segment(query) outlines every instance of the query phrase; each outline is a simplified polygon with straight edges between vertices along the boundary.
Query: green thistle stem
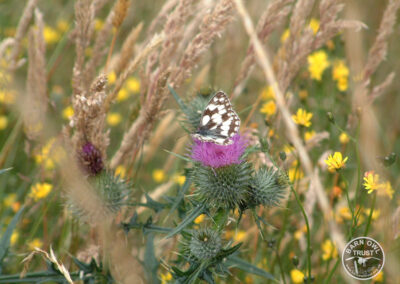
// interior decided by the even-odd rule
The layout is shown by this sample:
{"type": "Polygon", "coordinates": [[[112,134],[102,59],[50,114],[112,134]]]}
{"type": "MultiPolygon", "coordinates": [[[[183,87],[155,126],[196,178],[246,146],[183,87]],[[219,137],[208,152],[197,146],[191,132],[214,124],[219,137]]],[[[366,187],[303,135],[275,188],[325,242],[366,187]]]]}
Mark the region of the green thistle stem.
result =
{"type": "Polygon", "coordinates": [[[364,235],[365,236],[369,235],[368,234],[369,229],[372,221],[372,217],[375,206],[376,201],[376,197],[377,195],[375,191],[372,201],[372,204],[370,210],[368,219],[365,230],[364,235]]]}
{"type": "MultiPolygon", "coordinates": [[[[292,182],[289,182],[289,184],[290,188],[294,195],[297,203],[300,208],[306,224],[307,232],[306,237],[307,235],[307,261],[308,273],[307,282],[311,281],[311,270],[312,272],[311,265],[311,239],[310,228],[308,218],[300,199],[298,195],[293,186],[292,182]]],[[[278,170],[282,175],[282,170],[278,166],[275,161],[269,154],[268,152],[264,152],[278,170]]]]}
{"type": "Polygon", "coordinates": [[[279,253],[277,246],[275,250],[276,256],[276,258],[278,263],[279,269],[280,267],[281,277],[282,279],[284,284],[286,284],[286,281],[285,277],[284,272],[281,261],[279,254],[279,253]]]}

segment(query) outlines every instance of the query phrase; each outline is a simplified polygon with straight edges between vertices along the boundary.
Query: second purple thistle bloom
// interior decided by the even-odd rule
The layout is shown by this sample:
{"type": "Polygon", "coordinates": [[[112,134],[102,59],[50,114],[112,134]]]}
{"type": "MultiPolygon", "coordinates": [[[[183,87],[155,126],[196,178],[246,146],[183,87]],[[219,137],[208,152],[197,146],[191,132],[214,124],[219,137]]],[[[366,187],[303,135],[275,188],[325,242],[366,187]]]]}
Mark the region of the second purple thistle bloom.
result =
{"type": "Polygon", "coordinates": [[[240,159],[243,154],[247,146],[247,140],[242,136],[238,134],[232,137],[233,143],[229,145],[220,145],[210,142],[205,142],[195,139],[191,151],[192,151],[191,156],[192,159],[199,162],[204,166],[208,166],[213,168],[217,168],[227,166],[234,164],[239,164],[244,161],[240,159]]]}

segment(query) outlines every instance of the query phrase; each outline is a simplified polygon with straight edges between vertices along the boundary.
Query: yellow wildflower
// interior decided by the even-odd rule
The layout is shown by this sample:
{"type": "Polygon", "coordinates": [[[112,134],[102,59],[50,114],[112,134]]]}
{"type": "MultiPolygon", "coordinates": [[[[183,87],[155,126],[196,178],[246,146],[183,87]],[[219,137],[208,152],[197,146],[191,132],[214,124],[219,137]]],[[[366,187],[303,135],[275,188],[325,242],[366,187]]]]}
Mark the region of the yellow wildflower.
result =
{"type": "Polygon", "coordinates": [[[261,113],[266,114],[267,118],[268,118],[276,113],[276,105],[274,101],[272,100],[271,100],[268,102],[263,104],[260,110],[261,113]]]}
{"type": "Polygon", "coordinates": [[[268,137],[272,137],[276,134],[275,133],[274,129],[270,129],[268,132],[268,137]]]}
{"type": "Polygon", "coordinates": [[[312,18],[309,23],[309,29],[310,27],[313,31],[314,35],[318,32],[320,24],[319,20],[314,18],[312,18]]]}
{"type": "Polygon", "coordinates": [[[104,22],[102,19],[96,18],[95,20],[94,29],[97,31],[101,30],[103,28],[104,22]]]}
{"type": "Polygon", "coordinates": [[[115,172],[114,171],[115,176],[119,176],[120,178],[124,179],[126,174],[126,168],[122,165],[120,165],[116,167],[115,172]]]}
{"type": "Polygon", "coordinates": [[[352,215],[350,209],[347,207],[342,207],[338,209],[338,214],[336,218],[336,221],[339,223],[343,223],[344,220],[350,220],[352,219],[352,215]]]}
{"type": "Polygon", "coordinates": [[[51,184],[47,183],[37,183],[31,187],[31,190],[28,196],[34,199],[34,201],[37,201],[46,197],[51,191],[53,186],[51,184]]]}
{"type": "Polygon", "coordinates": [[[65,33],[69,28],[69,24],[68,21],[62,19],[57,22],[57,28],[61,33],[65,33]]]}
{"type": "Polygon", "coordinates": [[[308,141],[314,137],[316,133],[314,130],[309,131],[305,132],[304,136],[304,140],[307,141],[308,141]]]}
{"type": "Polygon", "coordinates": [[[391,199],[393,199],[394,190],[393,189],[390,182],[388,181],[384,183],[379,184],[382,190],[378,191],[378,194],[381,195],[385,195],[389,197],[391,199]]]}
{"type": "Polygon", "coordinates": [[[166,177],[165,172],[161,169],[155,169],[152,174],[153,179],[155,182],[160,183],[164,181],[166,177]]]}
{"type": "Polygon", "coordinates": [[[126,88],[122,88],[118,93],[116,99],[117,102],[121,102],[124,101],[129,98],[130,95],[127,89],[126,88]]]}
{"type": "Polygon", "coordinates": [[[304,273],[297,269],[292,269],[290,273],[292,282],[295,284],[299,284],[304,283],[304,273]]]}
{"type": "Polygon", "coordinates": [[[322,243],[321,248],[323,252],[322,259],[324,260],[328,260],[334,258],[336,258],[338,254],[335,246],[332,242],[331,240],[327,239],[322,243]]]}
{"type": "Polygon", "coordinates": [[[203,222],[205,218],[206,215],[204,214],[202,214],[198,216],[194,221],[195,224],[199,224],[203,222]]]}
{"type": "Polygon", "coordinates": [[[250,284],[254,283],[252,276],[248,275],[247,274],[244,280],[244,283],[246,284],[250,284]]]}
{"type": "Polygon", "coordinates": [[[132,77],[128,79],[126,83],[126,86],[129,91],[135,94],[139,93],[140,91],[140,82],[137,78],[133,77],[132,77]]]}
{"type": "Polygon", "coordinates": [[[183,175],[175,175],[174,178],[174,182],[180,185],[181,186],[185,183],[186,179],[187,178],[183,175]]]}
{"type": "Polygon", "coordinates": [[[29,250],[35,250],[35,248],[41,248],[43,246],[43,242],[38,238],[34,238],[33,240],[27,243],[29,250]]]}
{"type": "Polygon", "coordinates": [[[381,282],[379,283],[383,282],[383,271],[381,271],[372,279],[372,283],[381,282]]]}
{"type": "Polygon", "coordinates": [[[7,128],[8,124],[8,120],[7,116],[1,115],[0,116],[0,130],[3,130],[7,128]]]}
{"type": "Polygon", "coordinates": [[[346,78],[340,78],[337,82],[337,88],[341,91],[343,92],[347,90],[348,88],[348,79],[346,78]]]}
{"type": "Polygon", "coordinates": [[[342,154],[339,152],[335,152],[333,156],[331,155],[328,156],[328,159],[324,161],[327,165],[328,166],[328,170],[331,172],[337,171],[345,167],[346,161],[348,160],[348,156],[343,159],[342,154]]]}
{"type": "Polygon", "coordinates": [[[14,202],[16,201],[17,197],[18,196],[14,193],[12,193],[8,195],[3,199],[3,203],[5,207],[11,207],[14,202]]]}
{"type": "Polygon", "coordinates": [[[13,231],[12,236],[11,234],[10,242],[11,246],[15,245],[17,242],[19,238],[19,233],[17,231],[13,231]]]}
{"type": "Polygon", "coordinates": [[[303,227],[295,231],[294,236],[295,239],[298,240],[303,236],[303,234],[307,232],[307,226],[305,225],[303,225],[303,227]]]}
{"type": "MultiPolygon", "coordinates": [[[[372,220],[376,220],[380,215],[380,210],[378,209],[374,209],[372,213],[372,217],[371,215],[372,220]]],[[[366,208],[362,211],[364,211],[364,213],[368,218],[371,212],[371,208],[366,208]]]]}
{"type": "Polygon", "coordinates": [[[55,140],[55,138],[51,138],[46,144],[47,145],[43,146],[39,153],[34,156],[36,163],[41,164],[43,165],[45,169],[50,170],[54,169],[54,162],[53,160],[54,156],[54,152],[55,152],[53,148],[55,140]]]}
{"type": "MultiPolygon", "coordinates": [[[[15,102],[15,98],[16,96],[14,91],[6,90],[0,90],[0,103],[8,104],[9,105],[14,103],[15,102]]],[[[0,75],[0,80],[1,78],[1,73],[0,75]]]]}
{"type": "Polygon", "coordinates": [[[316,80],[319,81],[322,79],[322,75],[325,69],[329,67],[330,64],[328,58],[327,54],[323,51],[321,50],[315,52],[308,56],[308,69],[311,78],[316,80]]]}
{"type": "Polygon", "coordinates": [[[117,113],[110,112],[107,116],[107,123],[111,126],[115,126],[119,124],[122,120],[122,118],[121,114],[117,113]]]}
{"type": "Polygon", "coordinates": [[[345,77],[346,79],[349,75],[349,70],[347,66],[345,64],[343,60],[338,60],[340,61],[336,61],[333,66],[333,70],[332,75],[334,80],[340,80],[338,79],[345,77]]]}
{"type": "Polygon", "coordinates": [[[261,92],[261,97],[264,101],[265,100],[275,99],[275,94],[273,90],[272,86],[267,86],[263,88],[261,92]]]}
{"type": "Polygon", "coordinates": [[[242,242],[247,238],[247,234],[246,231],[241,230],[237,232],[234,236],[234,241],[237,242],[242,242]]]}
{"type": "Polygon", "coordinates": [[[340,91],[344,91],[347,90],[348,86],[349,69],[348,68],[345,64],[343,60],[339,60],[334,63],[332,75],[334,80],[338,81],[337,82],[337,87],[340,91]]]}
{"type": "Polygon", "coordinates": [[[64,159],[66,155],[66,153],[62,147],[60,146],[55,146],[55,138],[52,138],[48,140],[48,141],[40,150],[34,157],[36,162],[37,163],[43,165],[46,170],[50,170],[54,169],[55,163],[55,162],[60,163],[62,159],[64,159]]]}
{"type": "Polygon", "coordinates": [[[281,43],[283,43],[288,39],[290,35],[290,31],[289,29],[285,29],[285,30],[282,34],[280,39],[281,43]]]}
{"type": "Polygon", "coordinates": [[[369,171],[364,174],[364,179],[363,177],[364,182],[363,184],[365,188],[368,192],[368,194],[371,194],[374,190],[378,190],[380,188],[379,179],[379,175],[374,173],[374,171],[369,171]]]}
{"type": "Polygon", "coordinates": [[[172,274],[169,272],[165,273],[166,274],[162,273],[160,275],[161,284],[165,284],[172,280],[173,278],[172,274]]]}
{"type": "Polygon", "coordinates": [[[107,79],[108,77],[108,84],[112,85],[113,84],[115,83],[116,79],[116,75],[115,71],[113,71],[109,73],[107,79]]]}
{"type": "Polygon", "coordinates": [[[288,177],[289,179],[292,183],[303,178],[304,177],[304,173],[301,168],[297,168],[293,167],[289,169],[288,173],[288,177]]]}
{"type": "Polygon", "coordinates": [[[299,125],[307,127],[311,126],[311,121],[310,121],[313,115],[312,113],[309,113],[305,110],[301,108],[300,107],[297,111],[296,115],[292,115],[292,118],[295,123],[299,125]]]}
{"type": "Polygon", "coordinates": [[[50,45],[55,43],[59,41],[60,37],[60,35],[57,30],[49,26],[45,26],[43,30],[43,34],[45,42],[50,45]]]}
{"type": "Polygon", "coordinates": [[[67,107],[63,109],[62,114],[62,116],[63,118],[68,120],[72,118],[74,114],[74,110],[72,106],[67,106],[67,107]]]}
{"type": "Polygon", "coordinates": [[[347,144],[349,141],[349,137],[347,133],[346,132],[342,132],[339,137],[339,141],[343,144],[347,144]]]}

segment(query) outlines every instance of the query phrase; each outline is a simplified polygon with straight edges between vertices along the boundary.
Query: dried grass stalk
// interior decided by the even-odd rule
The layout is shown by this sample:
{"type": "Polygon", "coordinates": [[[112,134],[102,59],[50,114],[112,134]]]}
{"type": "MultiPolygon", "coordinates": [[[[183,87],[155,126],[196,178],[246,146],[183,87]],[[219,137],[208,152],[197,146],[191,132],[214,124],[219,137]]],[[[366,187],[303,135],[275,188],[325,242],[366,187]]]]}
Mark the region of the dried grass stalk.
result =
{"type": "MultiPolygon", "coordinates": [[[[275,0],[269,4],[267,8],[260,18],[257,25],[256,31],[259,38],[263,43],[265,43],[272,31],[273,31],[283,23],[287,16],[290,12],[292,7],[290,5],[294,0],[275,0]]],[[[254,53],[254,49],[252,45],[249,45],[248,50],[247,48],[246,56],[241,65],[240,71],[235,81],[234,86],[233,96],[237,96],[242,90],[244,86],[246,80],[250,74],[252,70],[255,63],[254,53]]]]}
{"type": "MultiPolygon", "coordinates": [[[[115,32],[116,32],[119,27],[122,23],[126,16],[130,1],[126,0],[118,0],[111,11],[110,11],[102,28],[98,33],[96,37],[91,58],[90,58],[85,67],[84,75],[85,77],[85,87],[88,88],[92,82],[96,75],[96,69],[102,62],[102,60],[108,51],[108,43],[113,33],[113,27],[115,32]]],[[[105,72],[109,72],[106,69],[105,72]]]]}
{"type": "Polygon", "coordinates": [[[29,41],[28,48],[28,56],[29,60],[26,97],[23,99],[27,102],[22,106],[24,109],[22,113],[23,115],[26,132],[29,138],[36,139],[43,130],[44,124],[44,117],[46,113],[48,100],[47,95],[46,67],[45,54],[45,43],[43,33],[44,25],[42,15],[39,10],[35,10],[35,22],[36,26],[30,29],[28,40],[29,41]]]}
{"type": "Polygon", "coordinates": [[[128,66],[118,78],[114,88],[110,95],[107,98],[104,107],[107,112],[110,106],[110,105],[115,98],[125,82],[128,78],[139,66],[147,56],[163,42],[164,38],[164,34],[156,34],[144,49],[132,60],[130,62],[128,66]]]}
{"type": "Polygon", "coordinates": [[[74,115],[71,121],[70,125],[75,128],[74,135],[72,139],[75,150],[79,152],[88,141],[92,144],[101,152],[104,161],[106,157],[106,150],[109,143],[109,131],[104,132],[106,113],[104,110],[104,105],[106,97],[105,89],[107,84],[107,76],[102,73],[94,82],[90,88],[89,92],[73,96],[72,104],[74,109],[74,115]]]}
{"type": "Polygon", "coordinates": [[[209,14],[205,16],[199,32],[189,44],[184,53],[181,59],[177,69],[174,70],[171,76],[171,80],[170,84],[175,88],[178,88],[184,80],[191,76],[191,71],[198,63],[201,54],[210,47],[215,38],[220,36],[232,18],[233,6],[233,0],[221,0],[216,5],[213,11],[209,14]]]}
{"type": "Polygon", "coordinates": [[[24,278],[28,270],[30,262],[31,262],[34,256],[34,255],[38,254],[43,256],[44,258],[52,263],[64,277],[68,283],[73,284],[69,271],[66,268],[62,263],[58,261],[51,247],[50,248],[50,254],[45,251],[41,249],[36,247],[35,250],[22,260],[22,263],[24,263],[24,267],[20,275],[20,278],[24,278]]]}
{"type": "Polygon", "coordinates": [[[133,58],[134,54],[134,47],[137,40],[143,28],[143,23],[138,24],[134,29],[133,28],[126,39],[123,44],[120,52],[117,59],[116,60],[116,64],[114,68],[111,68],[118,74],[119,74],[124,71],[131,58],[133,58]]]}
{"type": "Polygon", "coordinates": [[[165,2],[157,16],[153,19],[147,32],[149,34],[147,35],[152,35],[155,31],[156,28],[159,23],[165,20],[170,12],[177,4],[179,0],[169,0],[165,2]]]}
{"type": "Polygon", "coordinates": [[[75,29],[76,57],[73,70],[72,82],[74,94],[76,95],[80,94],[85,91],[84,76],[85,51],[89,44],[92,32],[93,32],[94,8],[92,1],[88,0],[78,0],[75,5],[76,28],[75,29]]]}
{"type": "Polygon", "coordinates": [[[22,45],[22,41],[29,28],[29,25],[32,19],[34,10],[37,5],[37,0],[29,0],[25,7],[22,15],[19,22],[14,39],[14,43],[12,51],[10,55],[9,61],[11,62],[11,69],[15,69],[21,49],[22,45]]]}
{"type": "Polygon", "coordinates": [[[113,23],[114,28],[118,29],[122,24],[126,16],[130,6],[130,0],[118,0],[118,1],[114,7],[115,15],[113,18],[112,25],[113,23]]]}
{"type": "Polygon", "coordinates": [[[380,25],[377,36],[373,45],[370,49],[364,69],[363,73],[364,80],[369,80],[370,76],[374,73],[381,62],[385,59],[387,52],[387,42],[390,36],[393,32],[393,28],[396,23],[396,16],[397,12],[400,7],[400,0],[390,0],[384,12],[380,25]]]}
{"type": "Polygon", "coordinates": [[[192,10],[193,0],[180,0],[178,5],[174,11],[169,15],[166,23],[164,27],[165,40],[164,40],[161,53],[159,58],[160,62],[160,68],[165,69],[176,56],[176,48],[182,38],[184,31],[185,25],[184,25],[192,10]]]}

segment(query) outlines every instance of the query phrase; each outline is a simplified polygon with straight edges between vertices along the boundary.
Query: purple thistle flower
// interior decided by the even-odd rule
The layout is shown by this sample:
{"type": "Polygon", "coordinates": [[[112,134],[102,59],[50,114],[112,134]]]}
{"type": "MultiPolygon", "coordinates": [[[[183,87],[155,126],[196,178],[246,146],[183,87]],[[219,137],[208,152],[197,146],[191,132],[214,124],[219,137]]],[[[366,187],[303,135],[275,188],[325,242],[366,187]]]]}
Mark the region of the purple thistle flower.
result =
{"type": "Polygon", "coordinates": [[[217,168],[234,164],[239,164],[244,161],[240,159],[246,148],[247,144],[247,140],[243,137],[237,134],[232,138],[233,143],[229,145],[220,145],[210,142],[205,142],[195,139],[191,150],[192,150],[191,158],[196,161],[200,162],[204,166],[208,166],[213,168],[217,168]]]}
{"type": "Polygon", "coordinates": [[[92,143],[88,142],[82,147],[82,151],[80,154],[85,169],[89,175],[96,175],[101,172],[104,167],[101,155],[101,153],[92,143]]]}

